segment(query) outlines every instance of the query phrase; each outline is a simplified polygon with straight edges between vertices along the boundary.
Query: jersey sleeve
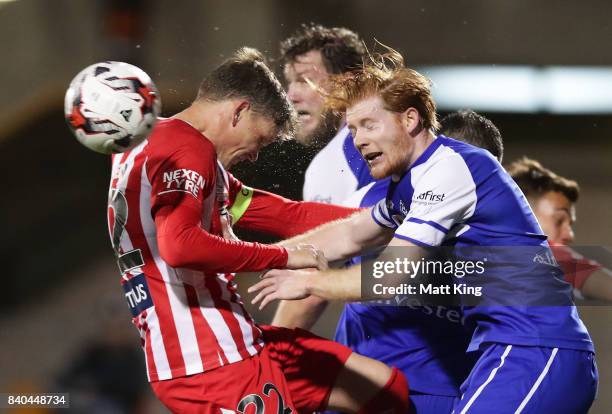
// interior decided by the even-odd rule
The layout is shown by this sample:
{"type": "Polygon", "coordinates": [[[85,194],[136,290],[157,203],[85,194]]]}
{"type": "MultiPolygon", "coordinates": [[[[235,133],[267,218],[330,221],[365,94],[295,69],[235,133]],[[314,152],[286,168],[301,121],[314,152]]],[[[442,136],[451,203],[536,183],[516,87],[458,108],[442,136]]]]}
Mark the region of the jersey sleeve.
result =
{"type": "Polygon", "coordinates": [[[185,205],[169,206],[161,208],[155,218],[157,233],[157,238],[160,254],[165,261],[173,267],[189,268],[209,272],[225,272],[256,271],[272,268],[281,268],[286,266],[288,257],[287,251],[280,246],[245,242],[226,239],[206,232],[199,225],[202,216],[198,211],[185,205]]]}
{"type": "Polygon", "coordinates": [[[414,190],[409,210],[401,225],[396,229],[395,237],[406,240],[418,245],[427,246],[439,246],[453,225],[462,222],[467,219],[473,214],[476,203],[476,186],[467,165],[461,156],[457,154],[452,154],[441,159],[433,164],[418,177],[413,177],[413,186],[414,190]]]}
{"type": "MultiPolygon", "coordinates": [[[[191,133],[180,128],[167,128],[162,135],[154,135],[149,141],[146,174],[151,186],[151,213],[154,218],[160,255],[164,261],[173,267],[194,269],[206,272],[256,271],[269,268],[285,267],[288,257],[287,251],[279,246],[273,246],[229,240],[212,234],[203,229],[201,224],[205,206],[204,199],[217,196],[217,178],[222,181],[224,177],[217,177],[217,165],[215,153],[211,143],[198,134],[191,133]]],[[[217,203],[205,203],[213,206],[217,203]]]]}
{"type": "Polygon", "coordinates": [[[201,211],[203,207],[203,202],[214,189],[216,158],[212,145],[200,137],[176,129],[175,133],[160,137],[150,144],[146,165],[147,177],[151,185],[151,209],[153,216],[163,205],[181,205],[185,204],[201,211]]]}
{"type": "Polygon", "coordinates": [[[376,203],[372,208],[371,213],[373,220],[380,226],[386,228],[394,229],[394,231],[398,227],[392,219],[389,211],[387,207],[387,201],[385,197],[376,203]]]}
{"type": "Polygon", "coordinates": [[[327,222],[344,218],[360,210],[358,209],[315,202],[297,202],[265,191],[254,189],[244,185],[228,173],[229,201],[229,210],[233,223],[242,228],[262,232],[282,238],[288,238],[305,232],[327,222]]]}

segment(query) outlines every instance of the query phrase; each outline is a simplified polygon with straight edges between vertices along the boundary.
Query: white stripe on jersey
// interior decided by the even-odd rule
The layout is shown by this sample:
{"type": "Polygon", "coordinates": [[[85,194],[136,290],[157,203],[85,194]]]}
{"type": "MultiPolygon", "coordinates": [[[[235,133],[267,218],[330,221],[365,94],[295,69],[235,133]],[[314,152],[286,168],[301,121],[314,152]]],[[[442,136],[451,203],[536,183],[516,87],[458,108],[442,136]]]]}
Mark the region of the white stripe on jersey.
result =
{"type": "Polygon", "coordinates": [[[142,348],[145,354],[145,361],[147,376],[148,381],[151,381],[150,373],[153,368],[154,367],[150,367],[149,362],[148,356],[146,352],[147,340],[146,335],[148,328],[146,325],[146,318],[142,316],[146,316],[148,312],[143,312],[137,317],[132,319],[132,321],[137,327],[139,331],[140,337],[143,345],[142,348]]]}
{"type": "MultiPolygon", "coordinates": [[[[150,381],[150,372],[146,353],[147,343],[146,331],[148,330],[151,350],[157,374],[159,380],[168,379],[172,377],[166,352],[156,312],[154,307],[147,309],[147,315],[144,322],[146,322],[146,329],[144,333],[145,344],[144,348],[145,356],[147,363],[147,376],[150,381]]],[[[134,148],[125,161],[124,171],[119,178],[116,189],[124,193],[127,186],[129,177],[133,167],[136,156],[142,152],[146,143],[144,143],[134,148]]],[[[127,231],[124,231],[121,238],[121,246],[124,251],[129,251],[134,248],[127,231]]],[[[119,168],[119,159],[117,159],[116,167],[119,168]]],[[[129,221],[129,209],[127,218],[129,221]]]]}
{"type": "Polygon", "coordinates": [[[386,203],[386,199],[382,199],[372,207],[371,214],[373,218],[381,227],[385,227],[394,229],[398,226],[391,219],[386,203]]]}
{"type": "MultiPolygon", "coordinates": [[[[186,375],[202,372],[208,367],[241,361],[247,355],[257,354],[258,344],[263,344],[262,338],[254,342],[258,327],[248,317],[237,299],[232,300],[227,278],[220,279],[200,271],[173,268],[163,261],[159,253],[155,225],[151,212],[151,195],[152,187],[147,174],[147,163],[152,161],[144,157],[148,142],[146,140],[125,156],[125,161],[121,163],[122,154],[113,157],[110,195],[114,194],[113,183],[116,190],[121,191],[129,202],[126,229],[121,235],[120,245],[122,252],[140,248],[146,261],[147,279],[154,278],[156,284],[160,278],[164,285],[161,290],[156,285],[153,297],[153,305],[134,319],[144,340],[148,377],[160,380],[173,378],[178,370],[186,375]],[[198,321],[200,317],[190,305],[194,299],[198,300],[199,311],[208,325],[201,333],[198,321]],[[220,299],[229,304],[231,313],[222,312],[214,306],[220,299]],[[217,284],[214,295],[206,286],[211,282],[217,284]],[[190,296],[192,288],[196,295],[195,299],[190,296]],[[128,235],[127,227],[135,234],[128,235]],[[171,344],[172,350],[165,346],[171,344]],[[180,371],[184,365],[185,371],[180,371]],[[240,336],[245,339],[239,341],[240,336]]],[[[215,214],[220,214],[215,207],[216,195],[214,190],[204,201],[202,228],[209,232],[215,214]]],[[[139,267],[133,271],[140,273],[144,270],[139,267]]],[[[216,173],[223,176],[223,170],[216,173]]]]}
{"type": "MultiPolygon", "coordinates": [[[[257,351],[253,345],[255,343],[253,335],[253,326],[246,321],[242,307],[237,303],[231,300],[231,293],[224,288],[222,288],[222,298],[229,303],[233,313],[238,322],[244,339],[247,346],[247,352],[251,355],[257,354],[257,351]]],[[[222,274],[218,274],[219,279],[223,281],[227,286],[231,282],[222,274]]],[[[235,293],[236,299],[239,303],[241,299],[237,291],[235,293]]],[[[260,339],[257,343],[263,343],[260,339]]]]}
{"type": "MultiPolygon", "coordinates": [[[[162,336],[158,318],[154,307],[147,310],[147,316],[146,321],[149,332],[152,353],[155,364],[158,377],[158,380],[163,380],[172,378],[172,376],[162,336]]],[[[146,352],[146,344],[145,346],[145,354],[146,352]]],[[[150,371],[148,371],[148,377],[150,371]]]]}
{"type": "MultiPolygon", "coordinates": [[[[237,345],[233,338],[232,334],[222,315],[216,307],[208,289],[196,289],[199,301],[201,313],[213,332],[228,362],[233,363],[241,360],[242,358],[238,350],[237,345]]],[[[217,279],[213,279],[212,283],[218,283],[217,279]]],[[[223,290],[223,285],[218,287],[223,290]]],[[[211,275],[206,277],[208,277],[212,279],[211,275]]]]}
{"type": "MultiPolygon", "coordinates": [[[[202,372],[204,368],[197,341],[195,329],[189,306],[185,306],[188,302],[187,295],[183,284],[176,275],[176,271],[161,259],[154,230],[145,231],[146,240],[150,251],[166,285],[172,315],[177,332],[180,348],[185,365],[186,375],[202,372]]],[[[151,187],[146,172],[146,163],[142,167],[140,202],[140,216],[143,229],[155,229],[155,224],[151,216],[151,208],[150,201],[151,187]]],[[[158,367],[158,374],[161,374],[158,367]]]]}

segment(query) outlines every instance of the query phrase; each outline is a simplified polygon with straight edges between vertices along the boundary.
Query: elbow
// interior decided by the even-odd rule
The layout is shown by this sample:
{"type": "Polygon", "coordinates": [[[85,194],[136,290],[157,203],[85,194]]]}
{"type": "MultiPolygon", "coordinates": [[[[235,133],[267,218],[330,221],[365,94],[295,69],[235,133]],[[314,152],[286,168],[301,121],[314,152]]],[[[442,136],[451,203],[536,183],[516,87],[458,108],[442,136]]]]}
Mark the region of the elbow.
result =
{"type": "Polygon", "coordinates": [[[188,238],[184,237],[183,233],[177,233],[179,234],[160,236],[159,233],[157,238],[159,255],[166,264],[174,268],[195,268],[197,264],[202,264],[196,262],[194,255],[193,247],[187,243],[188,238]]]}
{"type": "Polygon", "coordinates": [[[199,249],[191,243],[188,242],[185,237],[158,237],[158,244],[159,254],[162,260],[168,265],[173,268],[183,268],[201,271],[206,271],[215,272],[220,271],[218,256],[214,253],[215,249],[211,248],[207,249],[199,249]]]}
{"type": "Polygon", "coordinates": [[[182,268],[189,267],[189,261],[184,253],[185,249],[183,249],[171,240],[169,240],[166,238],[158,238],[158,242],[159,254],[161,258],[165,263],[174,268],[182,268]]]}

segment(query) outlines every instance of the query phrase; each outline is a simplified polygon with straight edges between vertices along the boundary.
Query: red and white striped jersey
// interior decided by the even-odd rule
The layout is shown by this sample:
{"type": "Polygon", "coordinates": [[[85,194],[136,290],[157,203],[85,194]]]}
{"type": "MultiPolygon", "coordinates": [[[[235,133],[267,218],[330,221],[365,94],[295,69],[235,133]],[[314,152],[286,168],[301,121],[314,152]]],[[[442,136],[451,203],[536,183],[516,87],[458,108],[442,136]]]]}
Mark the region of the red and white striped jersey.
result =
{"type": "Polygon", "coordinates": [[[133,322],[139,331],[145,356],[149,381],[158,381],[198,373],[248,358],[258,353],[264,347],[260,331],[244,308],[234,284],[232,274],[220,274],[172,267],[160,257],[154,213],[164,205],[187,204],[202,211],[201,227],[211,234],[222,235],[219,208],[226,204],[225,200],[218,200],[217,180],[221,180],[213,144],[187,123],[176,119],[159,120],[150,138],[127,153],[113,155],[108,207],[109,231],[122,276],[122,283],[127,301],[133,315],[133,322]]]}

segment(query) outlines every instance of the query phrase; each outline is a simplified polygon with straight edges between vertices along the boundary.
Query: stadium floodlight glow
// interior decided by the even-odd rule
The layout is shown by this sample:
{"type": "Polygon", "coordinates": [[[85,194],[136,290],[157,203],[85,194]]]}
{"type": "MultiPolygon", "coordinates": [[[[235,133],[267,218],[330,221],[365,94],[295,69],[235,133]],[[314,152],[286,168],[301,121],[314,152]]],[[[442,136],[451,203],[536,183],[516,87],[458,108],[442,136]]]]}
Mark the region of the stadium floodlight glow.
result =
{"type": "Polygon", "coordinates": [[[483,111],[504,112],[521,112],[526,113],[541,112],[571,114],[586,113],[612,113],[612,67],[554,67],[459,65],[431,66],[418,68],[434,82],[433,94],[440,110],[454,110],[462,108],[470,108],[483,111]]]}
{"type": "Polygon", "coordinates": [[[560,113],[588,112],[593,113],[612,113],[612,68],[600,68],[552,67],[543,70],[549,84],[550,93],[547,105],[551,112],[560,113]]]}

